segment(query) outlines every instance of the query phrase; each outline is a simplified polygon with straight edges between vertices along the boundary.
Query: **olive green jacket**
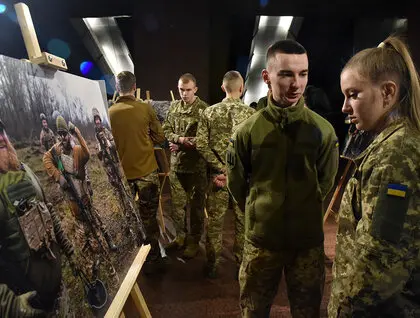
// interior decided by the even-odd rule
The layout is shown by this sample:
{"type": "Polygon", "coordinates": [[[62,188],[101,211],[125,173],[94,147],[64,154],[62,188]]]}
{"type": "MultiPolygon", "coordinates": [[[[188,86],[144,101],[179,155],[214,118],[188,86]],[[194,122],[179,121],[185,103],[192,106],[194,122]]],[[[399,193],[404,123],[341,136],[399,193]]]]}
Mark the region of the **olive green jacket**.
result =
{"type": "Polygon", "coordinates": [[[333,127],[323,118],[304,106],[304,101],[302,97],[296,106],[281,108],[274,105],[270,99],[267,106],[242,123],[231,140],[227,154],[227,165],[228,187],[233,197],[240,207],[245,210],[246,224],[246,238],[256,245],[272,250],[296,249],[316,247],[323,242],[323,207],[322,202],[333,186],[338,166],[338,142],[333,127]]]}

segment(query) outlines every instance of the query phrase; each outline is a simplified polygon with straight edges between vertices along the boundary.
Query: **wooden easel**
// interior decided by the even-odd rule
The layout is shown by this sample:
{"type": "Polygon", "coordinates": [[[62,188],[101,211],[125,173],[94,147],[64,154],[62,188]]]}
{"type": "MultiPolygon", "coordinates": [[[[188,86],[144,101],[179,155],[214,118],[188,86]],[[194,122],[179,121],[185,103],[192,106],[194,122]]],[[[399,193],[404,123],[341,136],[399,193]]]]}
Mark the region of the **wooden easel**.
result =
{"type": "Polygon", "coordinates": [[[65,59],[59,57],[47,52],[41,52],[39,44],[29,8],[26,4],[22,3],[16,3],[14,6],[25,45],[28,55],[29,61],[34,64],[43,65],[53,69],[67,71],[67,65],[65,59]]]}
{"type": "Polygon", "coordinates": [[[337,201],[338,199],[345,181],[347,178],[349,172],[352,165],[352,161],[346,158],[347,162],[343,173],[334,192],[334,193],[327,209],[324,216],[323,222],[325,225],[325,223],[328,218],[331,211],[333,211],[333,207],[337,201]]]}
{"type": "Polygon", "coordinates": [[[144,298],[137,283],[137,279],[148,254],[151,248],[150,245],[142,245],[138,253],[126,275],[105,316],[105,318],[121,318],[130,317],[135,314],[126,307],[126,303],[129,298],[133,301],[136,309],[136,314],[143,318],[149,318],[151,315],[144,298]]]}

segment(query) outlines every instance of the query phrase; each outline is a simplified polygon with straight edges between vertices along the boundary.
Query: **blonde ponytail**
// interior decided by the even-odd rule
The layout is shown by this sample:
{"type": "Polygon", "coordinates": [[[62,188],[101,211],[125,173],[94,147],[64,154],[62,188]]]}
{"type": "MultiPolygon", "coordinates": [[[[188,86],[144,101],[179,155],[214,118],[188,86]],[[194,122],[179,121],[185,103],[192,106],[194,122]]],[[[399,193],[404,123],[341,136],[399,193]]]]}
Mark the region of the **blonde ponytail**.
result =
{"type": "Polygon", "coordinates": [[[420,82],[419,75],[416,69],[413,61],[409,51],[405,43],[398,38],[393,36],[389,36],[384,42],[386,45],[390,45],[394,50],[400,54],[404,61],[407,67],[408,71],[408,80],[407,95],[406,97],[408,104],[406,109],[408,118],[411,123],[416,129],[420,131],[420,82]]]}
{"type": "Polygon", "coordinates": [[[376,48],[365,49],[351,58],[344,68],[344,70],[350,68],[355,69],[364,77],[370,80],[374,83],[378,83],[383,80],[387,80],[391,77],[397,79],[400,89],[399,102],[395,106],[395,113],[400,117],[406,118],[414,129],[420,131],[420,88],[419,77],[408,49],[402,40],[394,36],[390,36],[385,40],[376,48]]]}

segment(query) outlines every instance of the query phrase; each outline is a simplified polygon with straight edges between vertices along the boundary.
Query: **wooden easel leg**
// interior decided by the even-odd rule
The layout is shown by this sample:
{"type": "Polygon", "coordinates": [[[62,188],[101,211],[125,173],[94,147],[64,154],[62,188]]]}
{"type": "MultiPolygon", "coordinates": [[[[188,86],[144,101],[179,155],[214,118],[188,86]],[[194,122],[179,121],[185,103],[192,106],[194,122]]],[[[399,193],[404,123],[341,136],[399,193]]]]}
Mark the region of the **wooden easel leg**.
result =
{"type": "Polygon", "coordinates": [[[141,292],[137,283],[138,282],[136,282],[133,287],[130,293],[130,294],[135,305],[137,309],[140,314],[140,317],[145,318],[151,318],[151,315],[144,298],[141,292]]]}

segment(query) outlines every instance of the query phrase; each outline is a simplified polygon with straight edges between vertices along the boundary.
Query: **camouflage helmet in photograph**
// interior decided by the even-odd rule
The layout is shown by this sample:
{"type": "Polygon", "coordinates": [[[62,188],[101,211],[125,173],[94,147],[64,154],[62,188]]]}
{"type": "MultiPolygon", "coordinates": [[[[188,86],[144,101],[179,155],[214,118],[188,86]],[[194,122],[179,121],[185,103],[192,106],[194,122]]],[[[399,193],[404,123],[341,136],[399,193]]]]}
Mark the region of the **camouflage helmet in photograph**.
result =
{"type": "Polygon", "coordinates": [[[43,120],[47,120],[47,118],[45,114],[44,113],[40,113],[40,117],[41,123],[43,120]]]}

